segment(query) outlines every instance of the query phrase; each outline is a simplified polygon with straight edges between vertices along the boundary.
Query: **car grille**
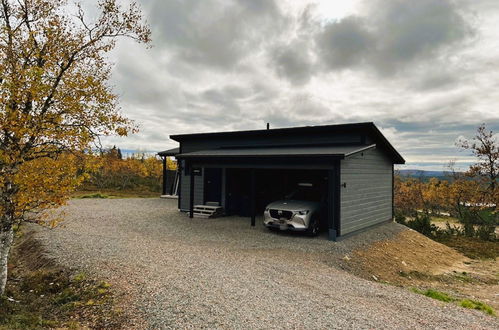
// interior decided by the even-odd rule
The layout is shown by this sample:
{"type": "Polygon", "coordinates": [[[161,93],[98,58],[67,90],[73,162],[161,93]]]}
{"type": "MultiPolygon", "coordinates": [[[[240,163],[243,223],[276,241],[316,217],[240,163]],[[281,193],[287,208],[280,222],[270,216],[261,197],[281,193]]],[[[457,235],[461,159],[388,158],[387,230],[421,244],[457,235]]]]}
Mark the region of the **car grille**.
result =
{"type": "Polygon", "coordinates": [[[289,211],[283,210],[270,209],[269,212],[272,218],[279,219],[283,218],[288,220],[292,218],[293,216],[293,212],[289,211]]]}

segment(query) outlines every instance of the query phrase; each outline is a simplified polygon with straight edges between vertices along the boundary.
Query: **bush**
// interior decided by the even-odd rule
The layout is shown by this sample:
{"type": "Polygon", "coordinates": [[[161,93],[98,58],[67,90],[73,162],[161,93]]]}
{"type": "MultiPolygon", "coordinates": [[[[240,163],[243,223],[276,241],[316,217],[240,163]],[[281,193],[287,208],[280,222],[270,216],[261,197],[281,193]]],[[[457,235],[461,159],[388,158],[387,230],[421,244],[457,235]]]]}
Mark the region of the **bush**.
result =
{"type": "Polygon", "coordinates": [[[457,220],[463,225],[463,231],[458,233],[467,237],[475,237],[485,241],[496,241],[495,232],[495,228],[497,224],[498,218],[497,214],[491,211],[486,209],[482,210],[474,210],[470,208],[464,208],[457,220]]]}
{"type": "Polygon", "coordinates": [[[427,214],[417,214],[414,218],[402,223],[410,228],[415,230],[428,237],[436,237],[440,231],[438,227],[431,223],[431,217],[427,214]]]}
{"type": "Polygon", "coordinates": [[[491,241],[495,240],[495,226],[487,225],[479,225],[475,232],[475,236],[480,239],[486,241],[491,241]]]}
{"type": "Polygon", "coordinates": [[[396,213],[395,216],[395,221],[400,224],[405,225],[406,225],[406,217],[400,213],[396,213]]]}

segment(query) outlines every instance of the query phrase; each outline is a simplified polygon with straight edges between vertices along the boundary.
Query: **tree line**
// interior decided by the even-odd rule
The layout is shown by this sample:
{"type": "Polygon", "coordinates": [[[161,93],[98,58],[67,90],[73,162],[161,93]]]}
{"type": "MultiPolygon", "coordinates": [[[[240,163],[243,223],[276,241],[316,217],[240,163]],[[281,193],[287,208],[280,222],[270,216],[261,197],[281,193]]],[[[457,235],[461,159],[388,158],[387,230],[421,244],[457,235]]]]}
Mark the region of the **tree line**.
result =
{"type": "MultiPolygon", "coordinates": [[[[85,178],[78,190],[93,190],[97,189],[114,190],[137,190],[155,192],[161,192],[163,161],[156,156],[143,153],[134,153],[124,156],[119,148],[113,146],[112,148],[95,153],[90,155],[86,155],[86,168],[82,169],[85,173],[85,178]]],[[[167,169],[172,170],[176,170],[176,162],[167,157],[167,169]]]]}

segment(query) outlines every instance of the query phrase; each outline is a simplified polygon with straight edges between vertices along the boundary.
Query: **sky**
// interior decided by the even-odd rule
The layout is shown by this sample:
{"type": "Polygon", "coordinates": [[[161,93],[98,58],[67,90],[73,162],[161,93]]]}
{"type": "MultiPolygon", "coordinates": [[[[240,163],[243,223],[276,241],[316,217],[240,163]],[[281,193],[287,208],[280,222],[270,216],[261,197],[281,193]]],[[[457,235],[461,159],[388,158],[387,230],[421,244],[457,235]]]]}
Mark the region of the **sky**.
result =
{"type": "Polygon", "coordinates": [[[373,121],[408,162],[405,168],[443,170],[448,161],[453,159],[458,167],[466,167],[473,159],[454,145],[458,138],[471,137],[479,124],[484,123],[495,132],[499,132],[499,0],[371,0],[367,1],[281,0],[140,0],[144,15],[152,30],[152,47],[148,49],[129,40],[120,40],[110,56],[113,67],[111,84],[120,98],[122,112],[138,124],[141,132],[125,138],[106,137],[103,144],[124,149],[154,152],[176,147],[176,143],[168,138],[172,134],[257,129],[264,129],[268,121],[272,128],[373,121]]]}

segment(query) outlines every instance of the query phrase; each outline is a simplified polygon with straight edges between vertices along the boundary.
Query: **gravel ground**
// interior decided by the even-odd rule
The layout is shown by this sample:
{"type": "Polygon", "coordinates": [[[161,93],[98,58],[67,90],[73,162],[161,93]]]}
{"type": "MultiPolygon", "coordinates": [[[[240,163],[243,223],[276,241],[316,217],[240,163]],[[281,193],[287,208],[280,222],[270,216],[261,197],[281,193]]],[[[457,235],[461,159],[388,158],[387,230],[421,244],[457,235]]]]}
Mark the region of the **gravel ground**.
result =
{"type": "Polygon", "coordinates": [[[176,210],[176,200],[148,199],[73,200],[63,209],[66,220],[54,230],[39,227],[37,236],[50,251],[50,255],[63,265],[107,279],[126,297],[132,311],[140,317],[129,322],[136,328],[353,328],[357,329],[370,328],[404,329],[409,328],[474,329],[490,329],[499,327],[497,319],[478,312],[439,302],[397,287],[364,280],[341,270],[337,261],[352,250],[403,230],[398,224],[388,224],[337,243],[328,241],[325,237],[309,238],[294,234],[268,232],[261,224],[251,229],[248,218],[228,217],[213,219],[191,219],[176,210]]]}

